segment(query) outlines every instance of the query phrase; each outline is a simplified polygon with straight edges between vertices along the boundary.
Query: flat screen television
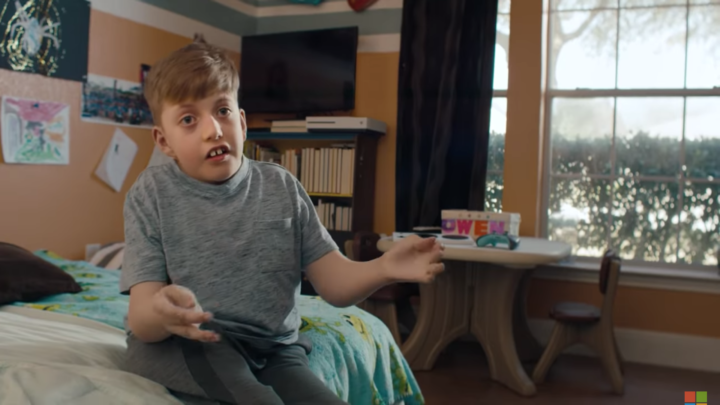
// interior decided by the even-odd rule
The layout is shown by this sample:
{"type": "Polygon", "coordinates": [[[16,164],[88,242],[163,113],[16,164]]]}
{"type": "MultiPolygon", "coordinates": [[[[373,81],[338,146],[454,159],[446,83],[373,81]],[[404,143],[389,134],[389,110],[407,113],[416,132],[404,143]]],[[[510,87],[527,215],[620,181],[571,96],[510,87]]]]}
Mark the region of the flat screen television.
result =
{"type": "Polygon", "coordinates": [[[358,31],[357,27],[336,28],[308,31],[246,36],[242,38],[240,77],[240,107],[251,113],[287,113],[308,114],[333,111],[352,110],[355,106],[355,84],[358,31]]]}

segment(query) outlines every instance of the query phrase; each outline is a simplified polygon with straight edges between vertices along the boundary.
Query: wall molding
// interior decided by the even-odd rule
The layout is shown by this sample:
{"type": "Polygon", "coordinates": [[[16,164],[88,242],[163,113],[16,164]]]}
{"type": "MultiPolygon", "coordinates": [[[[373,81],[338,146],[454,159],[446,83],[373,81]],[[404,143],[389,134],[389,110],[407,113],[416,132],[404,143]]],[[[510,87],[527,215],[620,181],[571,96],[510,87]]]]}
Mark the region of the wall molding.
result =
{"type": "MultiPolygon", "coordinates": [[[[720,372],[720,339],[707,337],[677,334],[624,328],[615,328],[617,343],[626,362],[709,372],[720,372]]],[[[555,322],[548,319],[529,319],[530,330],[543,346],[547,344],[555,322]]],[[[563,353],[595,357],[594,353],[582,346],[576,346],[568,349],[563,353]]]]}
{"type": "Polygon", "coordinates": [[[360,35],[358,42],[358,53],[396,53],[400,51],[401,37],[399,33],[395,34],[360,35]]]}
{"type": "MultiPolygon", "coordinates": [[[[287,16],[311,15],[337,13],[354,12],[346,1],[325,1],[316,6],[311,5],[293,4],[258,6],[241,1],[235,0],[212,0],[227,7],[256,18],[287,16]]],[[[402,9],[403,4],[403,0],[379,0],[366,10],[397,9],[402,9]]]]}
{"type": "MultiPolygon", "coordinates": [[[[713,268],[656,268],[652,267],[627,265],[623,264],[618,285],[623,286],[713,294],[720,294],[720,276],[717,269],[713,268]]],[[[533,277],[543,279],[589,283],[597,284],[599,275],[599,264],[578,262],[572,263],[540,267],[533,272],[533,277]]]]}
{"type": "MultiPolygon", "coordinates": [[[[90,0],[93,9],[138,23],[173,33],[187,38],[192,39],[195,33],[202,32],[208,42],[233,52],[241,52],[241,36],[223,30],[164,9],[136,0],[90,0]]],[[[360,35],[358,46],[358,53],[394,53],[400,51],[400,33],[391,33],[389,34],[360,35]]],[[[236,0],[223,0],[229,2],[242,4],[249,7],[253,7],[236,0]]]]}
{"type": "Polygon", "coordinates": [[[138,23],[146,25],[192,39],[195,32],[202,32],[206,40],[210,43],[236,53],[240,51],[241,37],[235,34],[222,30],[201,22],[161,8],[136,0],[90,0],[92,9],[103,12],[138,23]]]}

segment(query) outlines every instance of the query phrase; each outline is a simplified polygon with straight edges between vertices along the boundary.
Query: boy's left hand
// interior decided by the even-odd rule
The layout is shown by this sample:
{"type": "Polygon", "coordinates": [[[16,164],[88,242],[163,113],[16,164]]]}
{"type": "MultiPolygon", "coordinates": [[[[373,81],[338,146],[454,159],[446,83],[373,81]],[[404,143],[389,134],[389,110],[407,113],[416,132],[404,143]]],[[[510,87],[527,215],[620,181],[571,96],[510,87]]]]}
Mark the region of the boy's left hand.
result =
{"type": "Polygon", "coordinates": [[[416,235],[412,235],[396,243],[380,258],[385,274],[393,282],[409,282],[428,283],[433,281],[436,275],[444,271],[444,264],[440,263],[444,252],[444,246],[434,238],[422,238],[416,235]]]}

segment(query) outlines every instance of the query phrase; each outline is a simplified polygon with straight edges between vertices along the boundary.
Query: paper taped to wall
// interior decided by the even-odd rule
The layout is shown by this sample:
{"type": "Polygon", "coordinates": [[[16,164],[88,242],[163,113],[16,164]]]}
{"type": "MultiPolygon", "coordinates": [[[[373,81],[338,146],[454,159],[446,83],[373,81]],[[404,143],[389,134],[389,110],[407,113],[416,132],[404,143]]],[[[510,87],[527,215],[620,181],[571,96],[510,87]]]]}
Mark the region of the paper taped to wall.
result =
{"type": "Polygon", "coordinates": [[[70,108],[67,104],[34,100],[5,96],[2,98],[1,117],[2,127],[1,131],[3,156],[5,163],[36,164],[69,164],[69,114],[70,108]]]}
{"type": "Polygon", "coordinates": [[[94,173],[118,193],[120,191],[134,159],[138,149],[137,144],[122,131],[120,129],[116,129],[110,144],[106,151],[100,164],[94,173]]]}

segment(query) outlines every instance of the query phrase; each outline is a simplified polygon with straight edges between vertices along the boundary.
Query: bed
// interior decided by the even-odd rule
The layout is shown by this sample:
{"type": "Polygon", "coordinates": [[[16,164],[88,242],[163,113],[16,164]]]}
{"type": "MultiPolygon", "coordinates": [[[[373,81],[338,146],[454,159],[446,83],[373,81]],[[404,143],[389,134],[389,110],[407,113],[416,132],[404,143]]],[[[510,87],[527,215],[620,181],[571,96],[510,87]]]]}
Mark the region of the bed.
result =
{"type": "MultiPolygon", "coordinates": [[[[48,251],[36,251],[36,255],[54,264],[72,276],[82,288],[80,293],[54,295],[32,302],[20,302],[0,307],[0,405],[57,403],[60,398],[74,404],[118,403],[127,404],[179,404],[177,400],[156,384],[120,370],[126,343],[122,320],[128,309],[128,297],[118,294],[119,271],[94,266],[86,261],[70,261],[48,251]]],[[[313,341],[314,348],[309,357],[311,370],[341,398],[354,405],[414,405],[425,404],[416,380],[387,327],[376,317],[356,307],[339,309],[331,306],[317,297],[300,296],[299,307],[302,318],[301,332],[313,341]]]]}

